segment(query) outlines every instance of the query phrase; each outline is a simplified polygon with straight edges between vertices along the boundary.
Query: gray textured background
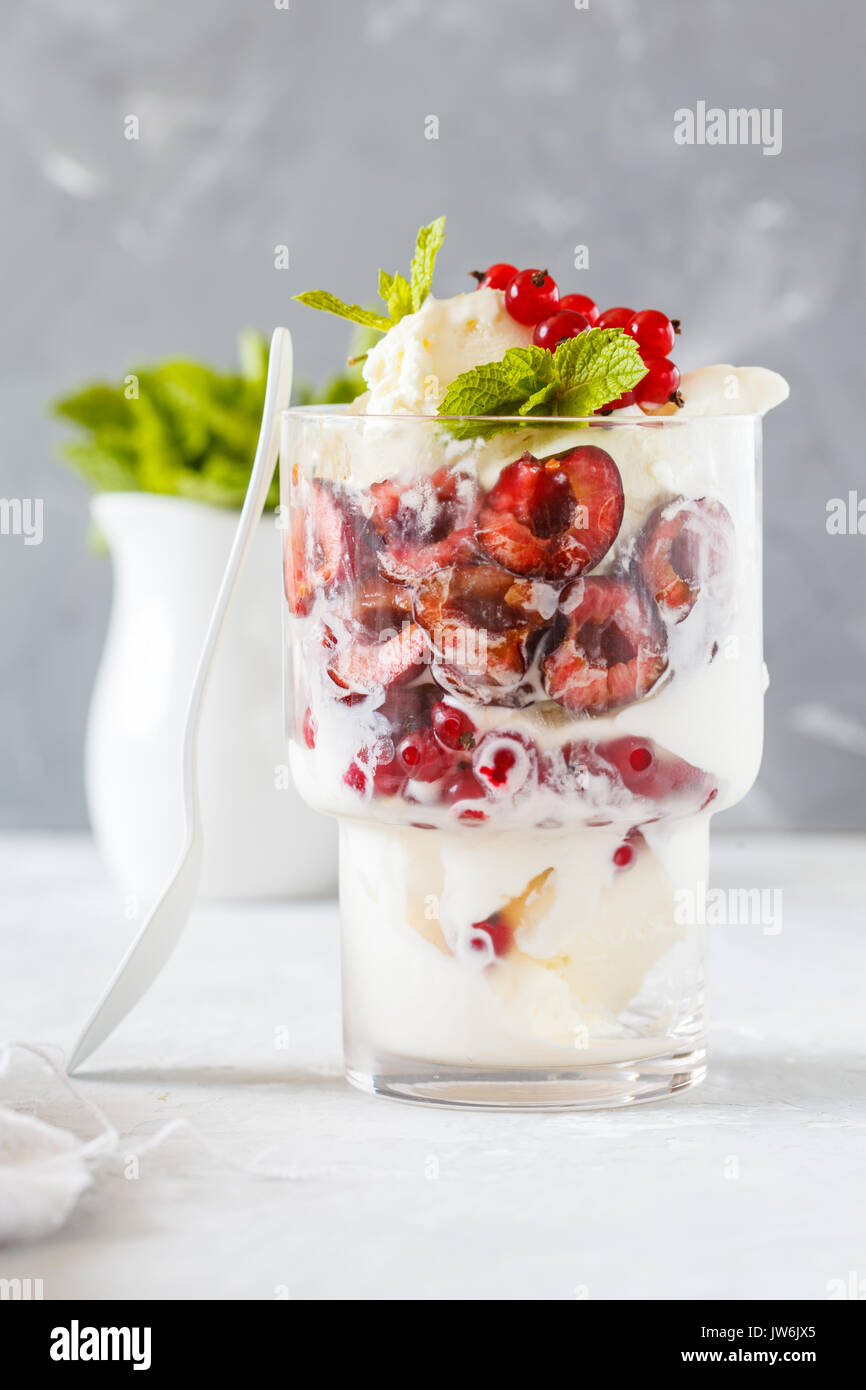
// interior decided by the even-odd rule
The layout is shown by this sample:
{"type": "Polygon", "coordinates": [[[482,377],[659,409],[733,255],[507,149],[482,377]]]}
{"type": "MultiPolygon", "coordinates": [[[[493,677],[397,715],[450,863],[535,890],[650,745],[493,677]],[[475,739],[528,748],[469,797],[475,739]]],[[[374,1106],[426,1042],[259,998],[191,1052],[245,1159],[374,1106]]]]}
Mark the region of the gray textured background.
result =
{"type": "Polygon", "coordinates": [[[4,0],[0,100],[4,130],[2,461],[0,495],[45,498],[45,540],[40,548],[0,536],[0,825],[77,826],[85,823],[80,748],[87,703],[107,618],[110,568],[84,548],[87,494],[52,458],[56,432],[44,417],[45,398],[91,374],[119,374],[131,359],[190,352],[229,364],[240,325],[290,323],[302,368],[325,371],[344,347],[337,323],[290,304],[290,293],[320,284],[350,298],[370,295],[377,266],[402,267],[418,223],[446,211],[450,230],[436,276],[440,295],[465,287],[465,269],[495,259],[548,265],[565,279],[575,243],[588,244],[592,267],[573,284],[604,301],[665,308],[685,320],[681,366],[719,359],[769,364],[790,378],[793,397],[767,427],[766,648],[771,674],[766,755],[759,785],[729,819],[744,825],[855,826],[865,821],[866,536],[827,536],[825,502],[865,485],[863,464],[864,190],[862,75],[866,9],[847,0],[733,0],[713,6],[688,0],[589,0],[588,11],[561,0],[296,0],[285,11],[264,0],[4,0]],[[783,151],[771,159],[754,147],[679,148],[672,139],[674,110],[703,98],[709,105],[784,108],[783,151]],[[123,139],[123,119],[132,112],[141,119],[140,141],[123,139]],[[278,243],[290,246],[290,271],[273,269],[278,243]],[[439,117],[440,139],[423,137],[428,114],[439,117]]]}

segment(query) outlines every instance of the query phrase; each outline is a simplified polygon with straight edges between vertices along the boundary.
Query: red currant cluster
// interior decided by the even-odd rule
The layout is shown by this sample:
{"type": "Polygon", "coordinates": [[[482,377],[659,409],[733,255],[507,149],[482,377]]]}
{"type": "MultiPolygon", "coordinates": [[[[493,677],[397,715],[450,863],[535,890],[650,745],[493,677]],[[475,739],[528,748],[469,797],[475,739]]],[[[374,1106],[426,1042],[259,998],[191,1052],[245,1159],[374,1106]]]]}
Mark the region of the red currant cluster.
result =
{"type": "Polygon", "coordinates": [[[634,388],[603,408],[603,414],[637,403],[645,413],[656,413],[669,405],[678,406],[683,402],[679,396],[680,373],[669,357],[680,329],[678,320],[672,320],[659,311],[650,309],[637,312],[619,305],[601,312],[590,297],[579,294],[569,294],[561,297],[556,283],[546,270],[532,269],[519,270],[507,263],[495,263],[483,273],[473,272],[479,280],[479,287],[504,290],[506,308],[515,321],[533,328],[533,344],[553,351],[561,341],[578,336],[591,327],[621,329],[635,339],[642,358],[648,369],[645,377],[634,388]]]}

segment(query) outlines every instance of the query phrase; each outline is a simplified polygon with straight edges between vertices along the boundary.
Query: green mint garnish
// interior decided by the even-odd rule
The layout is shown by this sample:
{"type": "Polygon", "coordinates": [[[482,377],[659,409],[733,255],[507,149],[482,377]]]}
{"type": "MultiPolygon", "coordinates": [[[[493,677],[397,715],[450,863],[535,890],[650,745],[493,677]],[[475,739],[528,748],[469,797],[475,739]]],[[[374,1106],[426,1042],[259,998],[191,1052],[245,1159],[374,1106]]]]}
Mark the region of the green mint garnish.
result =
{"type": "Polygon", "coordinates": [[[378,292],[387,310],[387,316],[356,304],[348,304],[328,292],[318,290],[301,293],[294,298],[309,307],[333,314],[363,326],[385,332],[407,315],[419,310],[430,291],[436,257],[444,239],[445,217],[440,217],[430,224],[419,229],[410,269],[410,281],[398,273],[392,274],[379,270],[378,292]]]}
{"type": "Polygon", "coordinates": [[[406,315],[413,311],[412,287],[399,272],[392,276],[380,269],[379,274],[379,294],[387,307],[389,318],[385,320],[386,329],[406,315]]]}
{"type": "Polygon", "coordinates": [[[411,276],[411,294],[413,311],[417,312],[430,292],[437,254],[444,241],[445,233],[445,217],[440,217],[428,225],[420,228],[416,240],[416,245],[410,268],[411,276]]]}
{"type": "Polygon", "coordinates": [[[391,326],[390,320],[360,305],[346,303],[326,291],[316,290],[302,293],[294,297],[301,303],[312,308],[327,312],[360,325],[385,331],[391,326]]]}
{"type": "MultiPolygon", "coordinates": [[[[441,416],[589,416],[631,389],[647,374],[635,340],[619,329],[591,328],[577,337],[560,342],[554,352],[534,346],[509,348],[500,362],[484,364],[459,375],[448,388],[438,412],[441,416]]],[[[489,437],[510,426],[486,420],[450,420],[444,422],[456,438],[489,437]]]]}
{"type": "MultiPolygon", "coordinates": [[[[53,414],[75,428],[76,435],[62,445],[62,454],[96,491],[144,491],[182,496],[229,508],[239,508],[245,497],[259,432],[267,375],[268,341],[252,329],[239,337],[239,370],[225,372],[204,363],[184,359],[134,366],[121,380],[85,384],[52,403],[53,414]]],[[[297,404],[351,402],[365,386],[359,371],[345,371],[315,386],[296,379],[292,398],[297,404]]],[[[370,343],[370,329],[358,329],[353,336],[353,349],[363,351],[370,343]]],[[[278,485],[275,481],[269,492],[269,506],[278,504],[278,485]]]]}

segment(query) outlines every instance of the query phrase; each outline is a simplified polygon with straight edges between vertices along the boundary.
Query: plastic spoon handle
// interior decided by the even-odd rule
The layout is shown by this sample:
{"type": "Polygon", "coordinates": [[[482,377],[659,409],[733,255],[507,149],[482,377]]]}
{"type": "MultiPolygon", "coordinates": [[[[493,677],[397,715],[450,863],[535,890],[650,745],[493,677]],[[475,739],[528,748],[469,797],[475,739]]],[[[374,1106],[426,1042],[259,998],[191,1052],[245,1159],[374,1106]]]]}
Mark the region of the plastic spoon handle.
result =
{"type": "Polygon", "coordinates": [[[187,710],[183,750],[183,776],[185,840],[180,860],[169,882],[118,967],[79,1038],[67,1066],[71,1074],[120,1023],[155,980],[177,944],[191,912],[197,894],[202,861],[203,841],[197,783],[197,747],[201,710],[227,612],[265,506],[278,457],[280,413],[289,406],[292,377],[292,342],[287,329],[278,327],[272,335],[262,420],[255,458],[240,519],[200,657],[187,710]]]}

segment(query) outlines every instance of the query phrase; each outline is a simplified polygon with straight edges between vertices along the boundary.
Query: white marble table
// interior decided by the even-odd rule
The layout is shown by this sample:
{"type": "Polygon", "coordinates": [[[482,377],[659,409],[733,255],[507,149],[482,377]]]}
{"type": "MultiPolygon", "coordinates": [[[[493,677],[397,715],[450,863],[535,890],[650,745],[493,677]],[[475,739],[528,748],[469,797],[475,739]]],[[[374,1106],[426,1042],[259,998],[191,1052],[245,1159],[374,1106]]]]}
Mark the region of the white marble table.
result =
{"type": "MultiPolygon", "coordinates": [[[[711,1075],[703,1087],[673,1101],[617,1113],[509,1115],[445,1112],[376,1100],[350,1090],[341,1076],[335,905],[331,903],[201,907],[168,970],[128,1022],[95,1056],[78,1088],[107,1111],[122,1135],[121,1158],[102,1171],[62,1232],[36,1245],[0,1250],[0,1277],[38,1277],[51,1297],[473,1299],[827,1297],[829,1280],[866,1279],[866,837],[751,836],[716,841],[715,883],[783,889],[783,930],[774,936],[752,926],[712,930],[711,1075]],[[206,1143],[181,1130],[141,1159],[138,1179],[124,1176],[123,1153],[177,1117],[187,1119],[206,1143]],[[293,1171],[285,1181],[250,1176],[236,1166],[258,1160],[293,1171]]],[[[131,928],[85,839],[6,837],[0,843],[0,1036],[67,1046],[131,928]]],[[[82,1123],[53,1081],[34,1069],[12,1100],[31,1098],[54,1123],[82,1123]]]]}

